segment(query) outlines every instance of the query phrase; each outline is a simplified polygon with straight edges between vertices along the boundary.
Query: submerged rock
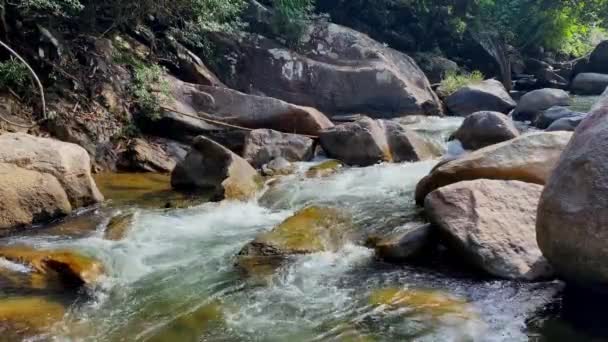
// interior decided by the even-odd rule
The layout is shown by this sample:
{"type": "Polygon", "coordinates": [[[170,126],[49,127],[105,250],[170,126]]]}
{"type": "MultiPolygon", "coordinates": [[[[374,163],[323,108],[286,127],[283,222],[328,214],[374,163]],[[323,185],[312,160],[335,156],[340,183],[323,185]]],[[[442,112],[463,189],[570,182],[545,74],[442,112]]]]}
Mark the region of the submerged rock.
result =
{"type": "Polygon", "coordinates": [[[59,281],[68,289],[97,284],[104,274],[104,267],[99,261],[72,251],[64,250],[40,250],[25,246],[0,246],[0,257],[12,262],[23,265],[31,269],[32,272],[43,277],[41,281],[48,283],[59,281]]]}
{"type": "Polygon", "coordinates": [[[103,197],[99,191],[91,175],[91,164],[89,155],[83,148],[77,145],[46,138],[41,138],[26,134],[18,133],[0,134],[0,163],[14,164],[20,168],[54,176],[64,189],[73,208],[83,207],[103,201],[103,197]]]}
{"type": "Polygon", "coordinates": [[[536,219],[536,210],[543,186],[524,182],[480,179],[482,180],[460,182],[443,187],[430,193],[425,199],[425,210],[430,219],[447,238],[450,247],[465,256],[476,266],[493,276],[510,279],[539,280],[552,276],[552,269],[537,246],[535,225],[536,219]]]}
{"type": "Polygon", "coordinates": [[[396,122],[381,120],[375,120],[365,117],[355,122],[341,124],[322,132],[319,138],[322,147],[329,157],[335,158],[351,165],[368,166],[384,161],[390,162],[417,161],[434,157],[434,151],[431,145],[415,132],[405,128],[396,122]]]}
{"type": "Polygon", "coordinates": [[[269,264],[273,266],[279,264],[285,256],[296,254],[305,254],[326,251],[335,251],[344,244],[353,227],[352,219],[343,212],[337,209],[324,207],[310,206],[299,211],[271,230],[258,236],[244,247],[239,254],[238,265],[248,271],[252,271],[252,266],[269,264]]]}
{"type": "Polygon", "coordinates": [[[283,133],[268,129],[258,129],[250,132],[246,139],[243,154],[243,158],[256,168],[260,168],[271,161],[276,158],[283,158],[290,162],[303,161],[308,161],[313,157],[314,151],[314,142],[311,138],[301,135],[283,133]]]}
{"type": "Polygon", "coordinates": [[[608,150],[605,145],[608,140],[608,92],[604,92],[599,101],[575,132],[571,142],[563,153],[552,174],[543,192],[538,211],[537,232],[539,246],[560,277],[573,284],[585,289],[593,289],[605,295],[608,282],[608,250],[605,245],[608,240],[608,185],[608,150]]]}
{"type": "Polygon", "coordinates": [[[311,178],[325,177],[337,173],[344,166],[343,163],[338,160],[331,159],[322,162],[309,168],[305,173],[306,177],[311,178]]]}
{"type": "Polygon", "coordinates": [[[153,342],[182,341],[197,341],[204,340],[204,334],[215,326],[223,324],[224,320],[224,315],[223,310],[219,302],[213,302],[201,306],[193,311],[180,316],[176,318],[167,324],[152,332],[152,336],[146,339],[146,341],[153,342]]]}
{"type": "Polygon", "coordinates": [[[451,114],[462,116],[467,116],[473,113],[481,111],[493,111],[508,114],[512,109],[516,107],[516,104],[504,87],[499,81],[491,79],[479,83],[466,86],[456,91],[445,99],[447,108],[451,114]]]}
{"type": "Polygon", "coordinates": [[[465,149],[474,150],[512,139],[519,136],[519,132],[510,118],[504,114],[497,112],[492,112],[484,111],[474,113],[466,117],[460,128],[454,133],[452,137],[460,141],[465,149]]]}
{"type": "Polygon", "coordinates": [[[470,319],[475,317],[472,307],[464,300],[454,297],[442,292],[433,290],[413,289],[386,288],[373,291],[370,296],[369,303],[374,306],[386,306],[389,310],[406,309],[415,313],[426,315],[433,319],[438,319],[445,316],[449,316],[464,319],[470,319]]]}
{"type": "Polygon", "coordinates": [[[207,189],[214,191],[219,198],[245,200],[253,197],[261,185],[261,177],[251,165],[245,160],[221,145],[203,136],[199,136],[194,141],[191,150],[183,161],[176,166],[171,177],[171,184],[174,188],[186,190],[207,189]]]}
{"type": "Polygon", "coordinates": [[[42,222],[69,214],[73,210],[68,197],[63,187],[53,175],[25,169],[11,164],[0,163],[0,236],[10,233],[13,228],[18,228],[36,223],[42,222]]]}
{"type": "Polygon", "coordinates": [[[14,297],[0,299],[0,334],[5,341],[14,341],[23,340],[46,332],[55,324],[61,321],[66,313],[66,308],[61,304],[42,297],[14,297]]]}
{"type": "Polygon", "coordinates": [[[512,119],[519,121],[535,121],[538,115],[543,111],[555,106],[568,106],[572,103],[569,95],[566,91],[559,89],[545,88],[536,90],[535,90],[525,94],[520,100],[512,115],[512,119]]]}
{"type": "Polygon", "coordinates": [[[132,225],[134,220],[134,213],[123,213],[114,216],[110,219],[104,232],[104,237],[109,240],[117,241],[122,239],[125,237],[132,225]]]}
{"type": "Polygon", "coordinates": [[[541,132],[527,134],[505,142],[488,146],[456,159],[448,161],[436,168],[419,182],[416,188],[416,203],[422,205],[427,194],[434,190],[453,183],[468,180],[482,179],[517,180],[544,185],[553,168],[559,159],[562,152],[568,143],[573,133],[567,132],[541,132]]]}

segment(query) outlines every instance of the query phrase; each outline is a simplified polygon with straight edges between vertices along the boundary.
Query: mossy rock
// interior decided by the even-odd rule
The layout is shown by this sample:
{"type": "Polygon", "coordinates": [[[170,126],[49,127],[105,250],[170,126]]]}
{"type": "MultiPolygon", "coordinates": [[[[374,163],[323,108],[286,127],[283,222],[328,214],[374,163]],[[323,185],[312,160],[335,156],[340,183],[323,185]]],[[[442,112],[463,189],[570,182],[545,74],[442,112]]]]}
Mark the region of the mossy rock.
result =
{"type": "Polygon", "coordinates": [[[318,206],[309,206],[297,212],[270,231],[261,234],[243,248],[239,254],[238,265],[253,273],[258,273],[260,270],[266,272],[273,270],[289,255],[304,254],[336,250],[344,245],[353,229],[352,218],[338,209],[318,206]]]}
{"type": "Polygon", "coordinates": [[[114,216],[110,220],[104,232],[104,238],[110,240],[115,241],[122,240],[126,235],[129,231],[134,221],[134,213],[123,213],[114,216]]]}
{"type": "Polygon", "coordinates": [[[73,288],[78,288],[85,285],[93,285],[99,282],[104,273],[104,267],[100,262],[92,258],[85,256],[73,251],[63,250],[39,250],[26,246],[2,246],[0,249],[0,257],[15,263],[24,265],[32,269],[31,276],[32,282],[36,282],[34,288],[44,288],[52,284],[61,283],[66,289],[73,288]]]}
{"type": "Polygon", "coordinates": [[[62,304],[55,302],[43,297],[15,297],[0,299],[0,333],[2,341],[21,340],[47,332],[53,325],[61,321],[66,313],[66,309],[62,304]]]}
{"type": "Polygon", "coordinates": [[[339,161],[334,159],[330,159],[323,162],[317,165],[312,166],[306,171],[305,176],[309,178],[313,178],[326,177],[336,173],[345,165],[339,161]]]}
{"type": "Polygon", "coordinates": [[[436,290],[410,289],[390,288],[374,290],[369,299],[370,304],[376,306],[386,306],[391,310],[405,308],[410,310],[414,313],[421,314],[428,316],[432,319],[438,319],[444,316],[449,316],[464,319],[469,319],[474,317],[473,311],[470,305],[464,300],[436,290]]]}

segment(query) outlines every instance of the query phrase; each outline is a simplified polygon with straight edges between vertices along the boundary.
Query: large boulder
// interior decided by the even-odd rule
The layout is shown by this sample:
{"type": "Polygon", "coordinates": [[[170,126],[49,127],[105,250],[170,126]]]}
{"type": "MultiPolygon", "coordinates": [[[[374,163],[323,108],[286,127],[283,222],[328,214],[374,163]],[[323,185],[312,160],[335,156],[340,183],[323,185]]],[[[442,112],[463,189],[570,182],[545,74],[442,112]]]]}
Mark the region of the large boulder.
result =
{"type": "Polygon", "coordinates": [[[594,50],[589,57],[588,62],[586,69],[588,72],[608,74],[608,39],[600,43],[594,50]]]}
{"type": "Polygon", "coordinates": [[[63,187],[53,175],[23,168],[15,165],[0,163],[0,217],[0,236],[10,232],[12,228],[17,228],[41,222],[69,214],[73,210],[63,187]]]}
{"type": "Polygon", "coordinates": [[[429,53],[420,52],[412,56],[417,63],[423,71],[431,83],[436,84],[440,82],[444,77],[447,73],[454,72],[458,72],[460,69],[457,63],[440,55],[429,53]]]}
{"type": "Polygon", "coordinates": [[[484,111],[475,113],[466,117],[459,129],[454,133],[452,137],[460,141],[465,149],[474,150],[512,139],[519,136],[519,132],[512,120],[507,116],[499,112],[494,112],[484,111]]]}
{"type": "Polygon", "coordinates": [[[369,166],[383,161],[394,162],[422,160],[434,156],[430,144],[412,130],[404,128],[396,122],[381,120],[375,120],[365,117],[355,122],[341,124],[320,133],[320,143],[326,153],[329,157],[338,159],[350,165],[369,166]]]}
{"type": "Polygon", "coordinates": [[[493,276],[510,279],[536,280],[550,276],[553,271],[537,246],[535,224],[538,201],[543,187],[539,185],[515,181],[490,180],[482,179],[473,181],[459,182],[433,191],[425,199],[425,210],[430,219],[446,237],[449,245],[477,266],[493,276]]]}
{"type": "Polygon", "coordinates": [[[608,249],[605,244],[608,239],[608,180],[608,150],[605,145],[608,140],[608,90],[593,108],[589,115],[579,126],[551,176],[542,195],[539,206],[537,224],[538,243],[544,254],[554,267],[559,276],[574,284],[584,287],[605,291],[608,280],[608,249]]]}
{"type": "Polygon", "coordinates": [[[124,152],[121,153],[118,163],[118,167],[124,170],[131,171],[165,173],[170,173],[178,162],[185,157],[186,151],[180,144],[173,142],[173,148],[176,153],[174,154],[169,151],[170,147],[154,142],[145,140],[141,138],[136,138],[129,142],[124,152]]]}
{"type": "Polygon", "coordinates": [[[516,107],[516,104],[504,87],[499,81],[491,79],[476,84],[472,84],[461,88],[449,96],[445,99],[446,105],[450,113],[461,116],[466,116],[479,111],[494,111],[504,113],[509,113],[512,109],[516,107]]]}
{"type": "Polygon", "coordinates": [[[557,106],[568,106],[572,103],[569,95],[566,91],[559,89],[545,88],[532,91],[524,95],[520,100],[512,114],[513,120],[524,121],[534,121],[539,113],[552,107],[557,106]]]}
{"type": "Polygon", "coordinates": [[[480,179],[515,180],[539,184],[544,184],[572,135],[570,132],[541,132],[523,135],[517,138],[499,144],[491,145],[454,160],[450,160],[437,167],[428,175],[419,182],[416,189],[416,202],[421,205],[427,195],[434,190],[450,184],[462,181],[480,179]]]}
{"type": "Polygon", "coordinates": [[[346,27],[320,20],[312,23],[302,38],[297,51],[290,49],[276,41],[257,35],[246,35],[238,38],[216,35],[214,43],[226,53],[234,57],[234,64],[230,75],[224,75],[225,83],[229,86],[250,93],[259,93],[278,98],[291,103],[318,108],[325,113],[365,113],[373,117],[395,117],[412,114],[437,115],[443,112],[441,103],[431,88],[429,81],[411,57],[380,43],[361,33],[346,27]]]}
{"type": "Polygon", "coordinates": [[[597,95],[602,94],[604,90],[608,87],[608,74],[592,73],[579,73],[573,80],[571,85],[571,89],[573,93],[584,95],[597,95]]]}
{"type": "Polygon", "coordinates": [[[288,161],[293,162],[310,160],[314,154],[314,141],[310,138],[305,136],[278,132],[270,129],[258,129],[250,132],[245,142],[244,150],[242,156],[255,167],[259,168],[277,158],[283,158],[288,161]]]}
{"type": "Polygon", "coordinates": [[[91,161],[88,153],[80,146],[47,138],[43,138],[21,133],[0,135],[0,163],[13,164],[21,168],[51,175],[57,179],[65,191],[72,207],[77,208],[94,204],[103,201],[103,196],[99,191],[91,175],[91,161]]]}
{"type": "Polygon", "coordinates": [[[245,200],[253,197],[261,184],[260,176],[252,166],[245,160],[218,143],[203,136],[199,136],[194,141],[190,151],[184,160],[177,164],[171,175],[171,184],[174,188],[182,190],[212,190],[217,198],[223,198],[245,200]]]}
{"type": "Polygon", "coordinates": [[[585,116],[585,113],[577,112],[573,111],[567,107],[556,106],[548,109],[549,110],[544,111],[538,115],[534,123],[534,126],[540,129],[546,129],[554,123],[554,122],[564,118],[578,117],[585,116]]]}
{"type": "MultiPolygon", "coordinates": [[[[172,116],[176,116],[173,120],[181,119],[187,122],[193,120],[200,121],[195,124],[201,125],[200,120],[185,116],[181,113],[196,117],[201,114],[210,119],[251,128],[269,128],[284,132],[317,135],[321,130],[334,126],[324,114],[313,108],[294,105],[274,98],[246,94],[229,88],[209,86],[186,83],[171,77],[167,77],[171,90],[171,96],[165,99],[165,107],[169,109],[161,119],[166,119],[172,116]]],[[[213,123],[203,123],[202,132],[209,130],[213,127],[213,123]]]]}

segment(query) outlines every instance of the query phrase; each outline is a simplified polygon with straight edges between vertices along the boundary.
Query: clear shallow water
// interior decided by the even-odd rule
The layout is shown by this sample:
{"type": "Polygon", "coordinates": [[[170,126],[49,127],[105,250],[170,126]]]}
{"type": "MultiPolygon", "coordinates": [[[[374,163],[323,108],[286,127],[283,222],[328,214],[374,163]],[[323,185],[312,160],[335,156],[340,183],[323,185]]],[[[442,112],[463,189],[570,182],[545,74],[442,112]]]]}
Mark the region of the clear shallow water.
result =
{"type": "MultiPolygon", "coordinates": [[[[562,286],[558,283],[523,284],[515,282],[475,279],[471,275],[436,270],[420,266],[398,266],[381,263],[374,258],[373,252],[359,244],[366,234],[387,233],[404,224],[420,221],[419,210],[413,206],[413,191],[418,180],[428,173],[437,161],[416,163],[385,164],[364,168],[350,168],[328,178],[308,179],[300,175],[286,177],[268,188],[258,201],[207,203],[185,209],[152,209],[118,202],[113,209],[135,210],[135,220],[125,238],[119,241],[110,241],[103,238],[104,220],[96,221],[90,233],[66,236],[41,233],[10,239],[7,243],[20,243],[47,248],[68,248],[84,252],[101,260],[107,268],[107,278],[87,296],[73,304],[63,321],[49,335],[57,341],[412,341],[527,341],[533,334],[526,323],[555,298],[562,286]],[[234,268],[235,256],[243,246],[261,232],[269,230],[301,208],[310,204],[330,205],[350,212],[361,234],[339,250],[294,257],[264,282],[245,277],[234,268]],[[384,303],[377,291],[408,294],[401,304],[384,303]]],[[[445,149],[444,138],[455,125],[442,119],[419,124],[436,143],[445,149]]],[[[99,209],[94,215],[103,216],[106,209],[99,209]]],[[[300,168],[304,171],[309,164],[303,163],[300,168]]]]}

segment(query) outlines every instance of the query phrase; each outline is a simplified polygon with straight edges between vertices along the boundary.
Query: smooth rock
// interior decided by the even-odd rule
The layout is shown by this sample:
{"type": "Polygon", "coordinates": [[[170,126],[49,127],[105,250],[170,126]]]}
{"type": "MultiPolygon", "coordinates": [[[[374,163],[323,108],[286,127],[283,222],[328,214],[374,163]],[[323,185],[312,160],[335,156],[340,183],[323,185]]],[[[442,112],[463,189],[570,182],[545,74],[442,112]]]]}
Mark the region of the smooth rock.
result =
{"type": "Polygon", "coordinates": [[[177,163],[176,159],[171,157],[159,144],[152,143],[140,138],[135,138],[128,145],[125,152],[123,152],[119,161],[119,167],[122,169],[132,171],[163,173],[170,173],[177,163]]]}
{"type": "Polygon", "coordinates": [[[278,132],[270,129],[258,129],[250,132],[245,141],[245,146],[242,156],[246,160],[255,168],[259,168],[277,158],[283,158],[290,162],[307,161],[313,157],[314,151],[314,141],[310,138],[305,136],[278,132]]]}
{"type": "Polygon", "coordinates": [[[425,200],[425,211],[430,219],[448,239],[449,246],[463,255],[479,268],[491,275],[508,279],[538,280],[550,277],[553,271],[537,246],[535,225],[536,219],[536,210],[543,186],[516,181],[508,181],[480,179],[480,180],[460,182],[440,188],[430,193],[425,200]]]}
{"type": "Polygon", "coordinates": [[[585,95],[598,95],[603,93],[608,86],[608,74],[590,73],[581,73],[576,75],[572,82],[571,87],[571,91],[576,94],[585,95]]]}
{"type": "Polygon", "coordinates": [[[497,112],[490,112],[486,111],[474,113],[466,117],[459,129],[451,136],[460,141],[465,149],[474,150],[512,139],[519,136],[519,132],[510,118],[504,114],[497,112]]]}
{"type": "Polygon", "coordinates": [[[563,153],[544,190],[539,205],[537,223],[537,234],[539,246],[560,277],[579,288],[596,290],[605,295],[608,282],[608,249],[605,244],[608,239],[608,161],[608,90],[603,95],[574,133],[572,140],[563,153]]]}
{"type": "Polygon", "coordinates": [[[265,176],[270,176],[287,175],[295,173],[297,169],[295,165],[291,163],[282,157],[278,157],[266,164],[262,167],[262,171],[265,176]]]}
{"type": "Polygon", "coordinates": [[[562,118],[552,123],[545,131],[574,131],[582,121],[586,118],[587,114],[580,114],[580,115],[562,118]]]}
{"type": "Polygon", "coordinates": [[[512,109],[516,107],[516,104],[504,87],[501,82],[491,79],[479,83],[466,86],[458,90],[454,93],[450,95],[445,99],[446,105],[450,113],[460,116],[467,116],[473,113],[481,111],[492,111],[504,113],[509,113],[512,109]]]}
{"type": "Polygon", "coordinates": [[[559,159],[562,152],[568,143],[573,133],[567,132],[540,132],[527,134],[499,144],[491,145],[463,156],[454,160],[450,160],[435,169],[418,183],[416,190],[416,203],[422,205],[427,194],[434,190],[450,184],[468,180],[482,179],[515,180],[539,184],[545,184],[553,168],[559,159]]]}
{"type": "Polygon", "coordinates": [[[585,113],[575,112],[571,110],[567,107],[556,106],[548,109],[539,114],[534,123],[534,126],[540,129],[546,129],[550,126],[556,121],[564,118],[585,116],[585,113]]]}
{"type": "Polygon", "coordinates": [[[370,296],[369,303],[374,306],[382,306],[389,311],[406,309],[427,316],[434,320],[448,317],[462,319],[472,319],[476,316],[472,307],[464,300],[439,291],[419,289],[381,288],[373,291],[370,296]]]}
{"type": "Polygon", "coordinates": [[[411,228],[407,228],[402,231],[399,231],[381,240],[374,244],[376,256],[383,260],[391,262],[404,262],[420,254],[429,244],[432,239],[432,234],[433,230],[431,226],[426,224],[411,228]]]}
{"type": "Polygon", "coordinates": [[[532,91],[523,95],[512,114],[512,119],[519,121],[534,121],[541,112],[555,106],[568,106],[572,103],[569,95],[566,91],[559,89],[545,88],[532,91]]]}
{"type": "Polygon", "coordinates": [[[306,177],[311,178],[315,178],[326,177],[334,174],[338,172],[344,165],[343,163],[337,160],[330,159],[322,162],[316,165],[310,167],[305,173],[306,177]]]}
{"type": "Polygon", "coordinates": [[[63,187],[53,175],[26,169],[10,164],[0,163],[0,236],[10,233],[12,228],[17,228],[46,221],[69,214],[73,210],[67,195],[63,187]]]}
{"type": "Polygon", "coordinates": [[[21,168],[51,175],[57,179],[64,189],[73,208],[83,207],[103,201],[103,197],[96,185],[91,174],[91,162],[88,153],[80,146],[51,139],[38,137],[21,133],[0,134],[0,163],[13,164],[21,168]]]}
{"type": "Polygon", "coordinates": [[[173,188],[186,190],[207,189],[214,191],[218,198],[245,200],[253,197],[261,185],[261,177],[251,165],[245,160],[221,145],[203,136],[199,136],[194,140],[191,150],[183,161],[176,166],[171,175],[171,184],[173,188]]]}

